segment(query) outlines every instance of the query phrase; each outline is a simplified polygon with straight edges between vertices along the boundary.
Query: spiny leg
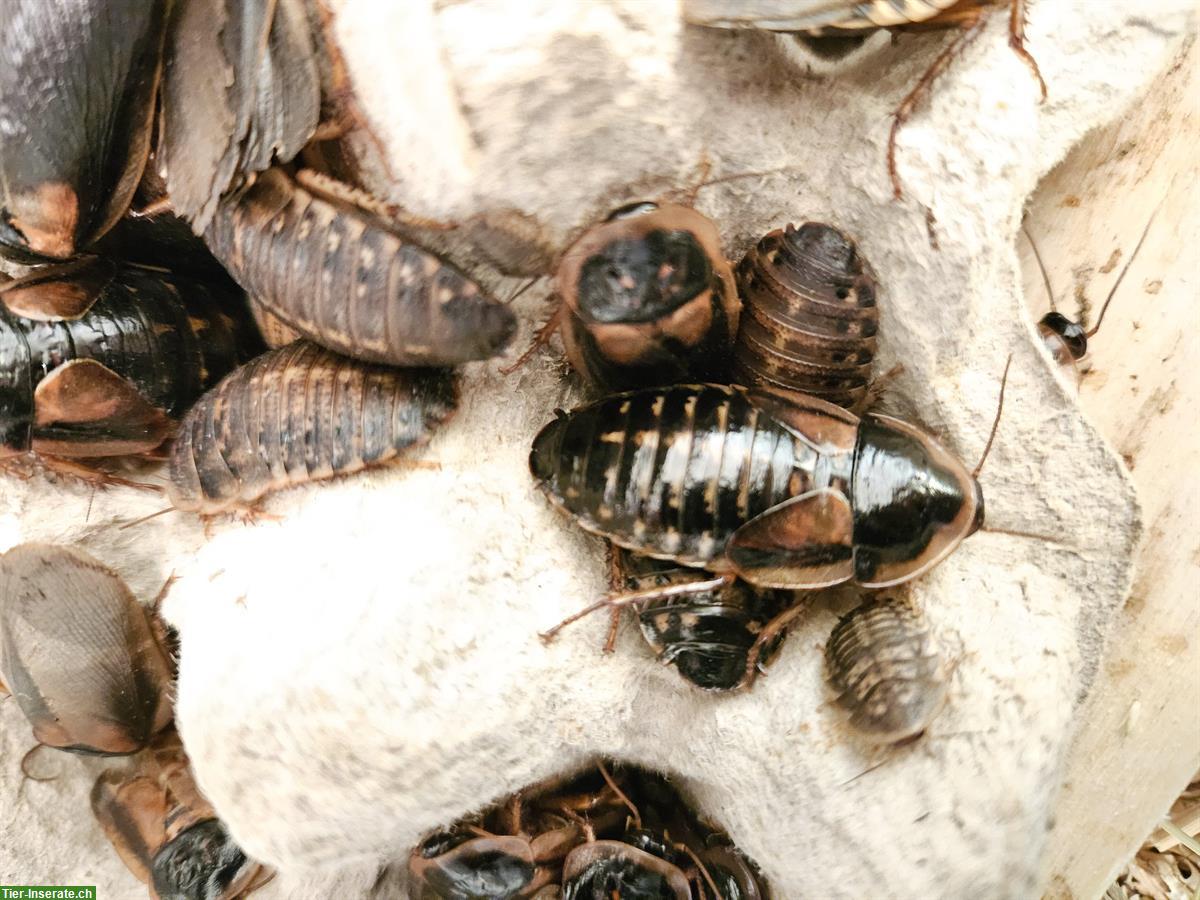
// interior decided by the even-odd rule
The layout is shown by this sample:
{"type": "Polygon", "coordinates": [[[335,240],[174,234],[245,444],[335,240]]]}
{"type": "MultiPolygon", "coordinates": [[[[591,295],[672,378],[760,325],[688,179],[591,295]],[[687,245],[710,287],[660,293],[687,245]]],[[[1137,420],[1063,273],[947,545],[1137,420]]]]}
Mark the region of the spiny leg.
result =
{"type": "Polygon", "coordinates": [[[37,460],[46,470],[65,477],[98,487],[110,487],[114,486],[127,487],[154,493],[162,493],[162,488],[156,485],[130,480],[67,458],[48,455],[38,454],[37,460]]]}
{"type": "Polygon", "coordinates": [[[563,305],[560,301],[555,307],[554,311],[538,330],[535,334],[529,346],[514,363],[499,370],[502,375],[510,375],[526,365],[538,349],[548,344],[552,336],[558,329],[563,313],[563,305]]]}
{"type": "Polygon", "coordinates": [[[744,684],[748,689],[760,673],[760,661],[766,647],[788,628],[795,619],[808,610],[809,604],[802,598],[798,598],[793,604],[770,620],[764,627],[748,652],[744,684]]]}
{"type": "Polygon", "coordinates": [[[1025,47],[1025,29],[1027,22],[1026,0],[1011,0],[1010,7],[1009,38],[1009,45],[1018,56],[1029,68],[1039,84],[1042,102],[1046,100],[1048,95],[1047,87],[1036,61],[1025,47]]]}

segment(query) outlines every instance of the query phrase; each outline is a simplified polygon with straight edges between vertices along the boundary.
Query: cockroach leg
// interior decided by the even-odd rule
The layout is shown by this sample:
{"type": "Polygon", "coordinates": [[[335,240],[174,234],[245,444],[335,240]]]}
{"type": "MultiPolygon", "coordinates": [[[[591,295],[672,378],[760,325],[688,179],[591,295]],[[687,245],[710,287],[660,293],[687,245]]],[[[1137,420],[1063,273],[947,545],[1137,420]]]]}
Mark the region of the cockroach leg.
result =
{"type": "Polygon", "coordinates": [[[316,197],[334,203],[345,203],[372,214],[387,222],[394,222],[414,228],[420,228],[437,231],[451,231],[461,227],[462,222],[446,221],[418,216],[407,211],[397,204],[389,203],[365,191],[311,169],[299,169],[294,176],[297,183],[316,197]]]}
{"type": "Polygon", "coordinates": [[[966,49],[980,34],[986,21],[986,16],[981,12],[972,20],[967,20],[963,30],[939,55],[895,111],[887,143],[887,166],[893,189],[894,200],[902,199],[903,193],[896,165],[896,142],[899,131],[911,116],[916,105],[928,92],[932,84],[946,69],[954,58],[966,49]]]}
{"type": "Polygon", "coordinates": [[[596,765],[600,773],[609,787],[617,796],[620,800],[631,812],[635,828],[642,829],[642,819],[638,808],[620,788],[602,761],[597,761],[596,765]]]}
{"type": "Polygon", "coordinates": [[[760,660],[765,649],[785,631],[795,619],[808,609],[808,604],[801,601],[797,601],[777,615],[766,624],[747,653],[746,674],[744,685],[747,690],[760,674],[765,674],[765,670],[760,665],[760,660]]]}
{"type": "Polygon", "coordinates": [[[1027,66],[1039,84],[1042,102],[1046,101],[1048,94],[1047,87],[1036,61],[1025,47],[1025,28],[1027,23],[1026,10],[1026,0],[1011,0],[1010,5],[1009,40],[1010,47],[1027,66]]]}
{"type": "Polygon", "coordinates": [[[544,643],[550,643],[563,628],[605,607],[618,608],[642,602],[669,598],[716,590],[732,584],[736,578],[732,575],[726,574],[709,580],[680,584],[667,585],[640,591],[621,594],[610,594],[565,619],[547,631],[540,632],[539,636],[544,643]]]}
{"type": "Polygon", "coordinates": [[[42,776],[36,775],[29,771],[28,765],[39,751],[50,745],[38,742],[25,753],[22,757],[19,766],[22,776],[22,784],[25,781],[31,781],[39,783],[45,783],[57,780],[60,775],[42,776]]]}
{"type": "Polygon", "coordinates": [[[513,364],[503,367],[499,370],[501,374],[507,376],[517,371],[525,366],[537,350],[548,344],[553,335],[558,330],[563,311],[562,303],[557,303],[552,313],[535,334],[529,346],[513,364]]]}
{"type": "Polygon", "coordinates": [[[59,475],[98,487],[126,487],[153,493],[162,493],[163,489],[156,485],[130,480],[71,459],[45,454],[38,454],[38,461],[48,470],[59,475]]]}
{"type": "Polygon", "coordinates": [[[129,213],[132,217],[141,218],[149,218],[166,213],[171,212],[173,208],[169,197],[163,196],[149,202],[144,206],[138,209],[131,209],[129,213]]]}
{"type": "Polygon", "coordinates": [[[621,609],[614,607],[610,612],[610,626],[602,652],[605,654],[612,654],[615,650],[615,645],[618,634],[621,617],[621,609]]]}
{"type": "Polygon", "coordinates": [[[890,383],[904,373],[905,369],[903,363],[898,363],[885,373],[874,380],[868,387],[862,402],[861,409],[868,409],[875,405],[887,390],[890,383]]]}

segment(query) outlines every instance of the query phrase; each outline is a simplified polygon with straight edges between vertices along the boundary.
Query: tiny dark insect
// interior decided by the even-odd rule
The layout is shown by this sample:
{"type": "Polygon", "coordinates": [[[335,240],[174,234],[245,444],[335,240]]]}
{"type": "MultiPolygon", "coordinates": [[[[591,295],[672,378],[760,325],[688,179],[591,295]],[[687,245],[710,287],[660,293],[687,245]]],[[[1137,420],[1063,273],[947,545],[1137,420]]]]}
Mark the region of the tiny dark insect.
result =
{"type": "Polygon", "coordinates": [[[162,272],[94,260],[70,275],[38,273],[0,286],[0,458],[32,451],[48,457],[89,458],[147,453],[157,448],[174,431],[174,420],[209,386],[251,354],[257,342],[240,293],[162,272]]]}
{"type": "Polygon", "coordinates": [[[138,752],[172,720],[172,666],[148,615],[118,575],[79,550],[63,546],[23,543],[0,556],[0,677],[33,727],[34,738],[41,744],[84,754],[121,755],[138,752]]]}
{"type": "Polygon", "coordinates": [[[314,342],[353,358],[399,366],[444,366],[490,357],[504,350],[516,330],[516,320],[510,309],[484,294],[476,283],[441,258],[408,242],[388,226],[372,199],[336,182],[309,172],[296,181],[278,168],[263,173],[248,189],[223,199],[204,236],[211,250],[263,309],[314,342]]]}
{"type": "Polygon", "coordinates": [[[6,123],[0,145],[0,180],[5,185],[0,210],[0,253],[27,262],[68,259],[81,252],[108,231],[127,210],[149,154],[168,3],[111,3],[104,0],[9,0],[0,14],[0,121],[6,123]]]}
{"type": "Polygon", "coordinates": [[[749,387],[778,388],[809,394],[843,407],[854,408],[866,398],[876,346],[878,319],[875,276],[849,236],[831,226],[812,222],[771,232],[747,253],[737,269],[738,288],[745,308],[734,351],[733,382],[749,387]]]}
{"type": "Polygon", "coordinates": [[[270,875],[236,845],[196,785],[186,757],[176,736],[168,736],[156,743],[153,751],[138,758],[138,763],[132,771],[109,770],[99,777],[92,790],[91,804],[94,815],[127,868],[150,888],[150,896],[156,900],[232,900],[245,896],[269,880],[270,875]]]}
{"type": "MultiPolygon", "coordinates": [[[[750,676],[750,653],[762,629],[797,599],[788,592],[756,589],[738,580],[732,584],[678,598],[662,597],[635,604],[641,633],[664,665],[674,665],[680,676],[703,690],[726,691],[744,686],[750,676]]],[[[707,576],[699,570],[613,548],[614,590],[624,601],[645,591],[653,592],[662,587],[700,581],[707,576]]],[[[759,651],[755,665],[767,665],[780,645],[778,639],[759,651]]]]}
{"type": "Polygon", "coordinates": [[[684,0],[684,18],[692,24],[730,28],[751,28],[794,33],[823,57],[826,50],[852,51],[866,34],[879,29],[906,30],[960,29],[960,35],[939,55],[895,111],[887,148],[887,165],[895,199],[901,199],[902,190],[895,159],[897,135],[931,85],[959,53],[980,34],[990,12],[1006,4],[1009,9],[1009,45],[1030,70],[1038,84],[1043,101],[1048,93],[1037,63],[1025,47],[1026,0],[795,0],[783,4],[772,0],[684,0]],[[822,47],[821,43],[832,43],[834,48],[822,47]]]}
{"type": "Polygon", "coordinates": [[[923,734],[944,703],[948,688],[945,665],[924,614],[909,600],[874,596],[841,618],[832,631],[825,652],[828,680],[837,693],[836,702],[849,713],[849,724],[865,738],[875,743],[897,744],[923,734]]]}
{"type": "Polygon", "coordinates": [[[722,253],[717,229],[709,219],[687,206],[642,202],[625,205],[585,232],[565,253],[557,270],[557,289],[563,303],[559,313],[565,350],[572,366],[594,385],[616,389],[671,383],[683,380],[720,380],[725,370],[727,355],[737,331],[740,306],[731,268],[722,253]]]}
{"type": "Polygon", "coordinates": [[[270,351],[234,371],[195,404],[181,422],[170,458],[168,494],[175,508],[209,514],[250,506],[268,492],[303,483],[348,474],[393,460],[402,449],[427,443],[434,429],[455,411],[458,393],[457,380],[451,372],[434,370],[401,370],[345,358],[305,341],[298,341],[283,348],[270,351]]]}

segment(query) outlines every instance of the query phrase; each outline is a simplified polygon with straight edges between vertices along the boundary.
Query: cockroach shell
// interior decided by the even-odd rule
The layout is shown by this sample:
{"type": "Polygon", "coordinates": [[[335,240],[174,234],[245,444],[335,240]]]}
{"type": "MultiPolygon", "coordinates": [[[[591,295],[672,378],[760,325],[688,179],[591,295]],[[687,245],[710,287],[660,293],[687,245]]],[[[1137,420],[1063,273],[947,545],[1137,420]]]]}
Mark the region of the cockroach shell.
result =
{"type": "Polygon", "coordinates": [[[393,460],[402,450],[428,442],[435,428],[456,410],[459,384],[452,373],[442,370],[401,370],[346,358],[304,341],[298,341],[283,348],[270,351],[233,372],[197,402],[182,420],[170,456],[168,494],[175,507],[208,515],[250,505],[271,491],[355,472],[393,460]]]}
{"type": "Polygon", "coordinates": [[[165,29],[167,3],[111,3],[104,0],[8,0],[0,20],[0,119],[7,124],[0,150],[0,169],[5,187],[3,204],[0,208],[0,253],[26,262],[74,257],[105,233],[127,209],[143,171],[149,151],[165,29]]]}
{"type": "Polygon", "coordinates": [[[760,873],[735,846],[724,844],[718,844],[704,851],[702,858],[706,868],[718,887],[717,900],[768,900],[770,895],[760,873]]]}
{"type": "Polygon", "coordinates": [[[102,829],[126,866],[143,883],[150,884],[155,854],[166,841],[166,820],[169,804],[166,788],[152,777],[116,770],[107,770],[96,780],[91,793],[91,808],[102,829]]]}
{"type": "Polygon", "coordinates": [[[938,16],[961,0],[857,0],[739,0],[734,5],[722,0],[684,0],[684,19],[691,24],[728,28],[756,28],[769,31],[821,33],[827,30],[867,30],[920,23],[938,16]]]}
{"type": "Polygon", "coordinates": [[[273,313],[262,304],[251,297],[249,303],[251,311],[260,333],[267,347],[271,349],[278,349],[302,338],[301,334],[273,313]]]}
{"type": "Polygon", "coordinates": [[[529,841],[513,836],[475,837],[447,834],[433,835],[415,849],[409,859],[409,897],[413,900],[452,900],[456,898],[479,897],[513,898],[523,896],[535,878],[536,869],[529,841]]]}
{"type": "Polygon", "coordinates": [[[565,860],[563,870],[563,900],[591,900],[615,895],[630,900],[650,900],[654,898],[672,898],[676,900],[691,900],[692,894],[688,879],[677,866],[624,842],[612,840],[601,840],[587,843],[575,849],[565,860]]]}
{"type": "Polygon", "coordinates": [[[924,732],[945,701],[948,688],[942,658],[924,614],[909,601],[893,598],[871,598],[839,620],[830,636],[825,652],[828,680],[837,693],[836,702],[850,714],[848,723],[866,739],[876,743],[893,744],[914,738],[924,732]]]}
{"type": "Polygon", "coordinates": [[[588,231],[565,252],[557,273],[557,287],[564,304],[562,335],[567,355],[573,367],[594,385],[617,389],[672,383],[687,380],[719,380],[724,374],[726,358],[738,328],[740,305],[730,265],[722,254],[718,230],[710,220],[689,207],[644,203],[622,208],[588,231]]]}
{"type": "Polygon", "coordinates": [[[824,224],[811,222],[772,231],[748,252],[737,268],[737,281],[744,308],[734,352],[733,381],[739,384],[803,392],[845,407],[855,407],[865,397],[870,380],[878,326],[875,278],[853,241],[841,231],[824,224]]]}
{"type": "Polygon", "coordinates": [[[0,557],[0,675],[33,727],[37,741],[64,750],[105,755],[125,755],[141,750],[172,719],[172,666],[156,640],[148,617],[119,576],[92,558],[73,548],[39,544],[22,544],[0,557]]]}
{"type": "MultiPolygon", "coordinates": [[[[338,183],[320,179],[320,197],[276,168],[262,174],[247,191],[224,199],[204,236],[210,248],[240,284],[268,311],[314,342],[353,358],[399,366],[447,366],[490,357],[502,351],[514,335],[517,321],[510,309],[484,294],[480,287],[444,260],[402,239],[380,218],[355,203],[364,199],[338,183]]],[[[304,183],[315,191],[318,179],[310,175],[304,183]]]]}
{"type": "Polygon", "coordinates": [[[248,857],[232,839],[225,827],[217,818],[207,818],[180,832],[159,849],[153,860],[150,882],[160,900],[233,900],[242,896],[260,873],[261,865],[248,857]]]}
{"type": "Polygon", "coordinates": [[[1046,314],[1039,322],[1037,328],[1044,345],[1053,360],[1070,381],[1078,386],[1082,374],[1088,367],[1088,338],[1086,330],[1078,323],[1071,320],[1059,313],[1053,311],[1046,314]]]}

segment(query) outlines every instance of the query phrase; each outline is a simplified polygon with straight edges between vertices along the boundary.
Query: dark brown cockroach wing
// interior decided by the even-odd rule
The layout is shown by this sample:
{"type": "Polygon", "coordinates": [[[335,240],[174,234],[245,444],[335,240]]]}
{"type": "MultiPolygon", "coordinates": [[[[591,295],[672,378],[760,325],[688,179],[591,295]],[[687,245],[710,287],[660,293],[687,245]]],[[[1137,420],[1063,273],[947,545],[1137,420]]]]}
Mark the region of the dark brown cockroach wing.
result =
{"type": "Polygon", "coordinates": [[[303,340],[271,351],[236,370],[196,403],[182,421],[171,454],[168,493],[176,507],[208,514],[248,506],[272,490],[351,473],[393,460],[402,449],[428,442],[434,428],[452,414],[457,404],[457,380],[451,372],[432,370],[399,370],[348,359],[303,340]]]}
{"type": "Polygon", "coordinates": [[[167,273],[98,262],[69,277],[52,277],[0,294],[0,456],[33,451],[59,456],[92,457],[140,453],[156,448],[171,433],[173,420],[206,388],[252,353],[257,343],[239,290],[232,286],[210,286],[167,273]]]}
{"type": "Polygon", "coordinates": [[[912,603],[901,598],[871,598],[839,620],[831,634],[825,650],[828,677],[839,705],[850,713],[849,723],[865,738],[874,742],[892,744],[911,739],[924,732],[943,704],[948,688],[943,661],[924,614],[912,603]]]}
{"type": "Polygon", "coordinates": [[[721,380],[727,368],[727,356],[737,330],[740,306],[730,267],[722,253],[716,225],[694,210],[684,206],[635,203],[617,210],[604,222],[593,227],[565,252],[557,274],[557,287],[563,302],[561,327],[565,349],[572,366],[593,384],[613,390],[696,380],[721,380]]]}
{"type": "MultiPolygon", "coordinates": [[[[507,345],[515,331],[516,320],[510,309],[481,293],[480,287],[442,259],[401,239],[381,218],[337,195],[350,189],[321,179],[319,197],[277,168],[264,173],[248,191],[223,201],[205,235],[208,245],[234,276],[265,309],[313,341],[345,355],[369,361],[405,366],[452,365],[495,355],[507,345]]],[[[309,175],[305,183],[316,189],[318,182],[309,175]]]]}
{"type": "Polygon", "coordinates": [[[447,900],[451,898],[484,897],[511,898],[528,897],[537,872],[529,840],[518,836],[479,837],[463,831],[434,834],[412,851],[408,865],[409,878],[408,895],[412,900],[447,900]]]}
{"type": "Polygon", "coordinates": [[[61,749],[109,755],[130,754],[142,748],[171,721],[171,665],[155,637],[149,618],[119,576],[86,554],[68,547],[24,543],[0,557],[0,676],[29,720],[38,741],[61,749]]]}
{"type": "Polygon", "coordinates": [[[746,254],[736,273],[744,310],[734,352],[733,382],[749,386],[786,389],[810,394],[841,406],[852,407],[860,403],[867,393],[875,351],[878,322],[875,279],[850,237],[828,225],[812,222],[771,232],[746,254]]]}
{"type": "Polygon", "coordinates": [[[245,177],[296,156],[316,130],[320,113],[320,82],[314,48],[303,0],[190,0],[177,4],[169,44],[163,94],[164,120],[162,155],[173,208],[203,233],[224,193],[241,185],[245,177]]]}
{"type": "MultiPolygon", "coordinates": [[[[763,627],[794,599],[789,592],[756,589],[740,580],[726,587],[680,597],[648,601],[638,605],[637,614],[641,632],[663,664],[675,666],[681,677],[704,690],[721,691],[736,689],[746,681],[748,655],[763,627]]],[[[622,575],[616,589],[627,592],[637,592],[657,587],[703,580],[709,577],[702,570],[682,567],[671,562],[642,557],[614,548],[614,564],[622,575]]],[[[766,665],[782,642],[775,641],[760,654],[759,663],[766,665]]]]}
{"type": "Polygon", "coordinates": [[[160,2],[111,3],[104,0],[7,0],[0,11],[0,120],[5,124],[0,140],[0,180],[5,184],[0,212],[0,253],[27,261],[71,258],[104,234],[127,209],[146,162],[150,144],[168,4],[160,2]]]}

